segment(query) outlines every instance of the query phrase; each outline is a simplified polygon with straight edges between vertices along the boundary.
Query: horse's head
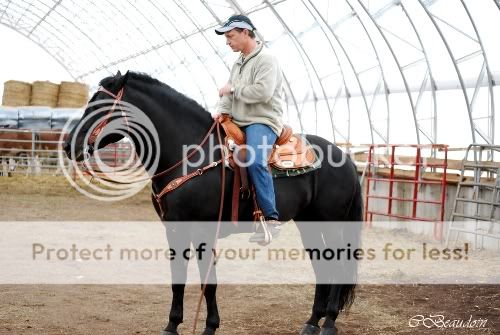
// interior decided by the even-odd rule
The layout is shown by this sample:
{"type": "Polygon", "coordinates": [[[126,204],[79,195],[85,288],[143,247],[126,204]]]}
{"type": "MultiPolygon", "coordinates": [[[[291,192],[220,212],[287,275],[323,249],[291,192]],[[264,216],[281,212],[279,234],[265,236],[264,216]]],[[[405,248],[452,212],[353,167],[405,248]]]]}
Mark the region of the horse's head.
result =
{"type": "Polygon", "coordinates": [[[111,143],[114,143],[122,139],[127,134],[124,130],[128,125],[127,116],[122,107],[125,88],[129,75],[128,71],[124,76],[118,71],[117,75],[104,78],[100,83],[100,87],[91,98],[88,103],[82,117],[71,131],[63,146],[64,151],[70,159],[80,161],[92,155],[95,150],[102,148],[111,143]]]}

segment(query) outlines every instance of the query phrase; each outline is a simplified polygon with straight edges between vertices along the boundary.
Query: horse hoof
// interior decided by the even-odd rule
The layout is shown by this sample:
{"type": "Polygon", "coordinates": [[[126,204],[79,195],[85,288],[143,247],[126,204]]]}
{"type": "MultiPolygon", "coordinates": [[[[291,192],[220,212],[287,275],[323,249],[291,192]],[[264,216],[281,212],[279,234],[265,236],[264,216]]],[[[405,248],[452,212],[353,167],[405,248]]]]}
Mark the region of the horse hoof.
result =
{"type": "Polygon", "coordinates": [[[331,327],[333,328],[321,328],[321,333],[320,331],[319,335],[337,335],[337,331],[336,327],[331,327]]]}
{"type": "Polygon", "coordinates": [[[211,328],[206,328],[202,334],[203,335],[215,335],[215,330],[211,328]]]}
{"type": "Polygon", "coordinates": [[[322,330],[317,326],[312,325],[308,324],[304,324],[304,326],[299,335],[316,335],[320,334],[320,330],[322,330]]]}
{"type": "Polygon", "coordinates": [[[161,335],[181,335],[176,331],[177,332],[172,332],[164,330],[162,330],[160,334],[161,335]]]}

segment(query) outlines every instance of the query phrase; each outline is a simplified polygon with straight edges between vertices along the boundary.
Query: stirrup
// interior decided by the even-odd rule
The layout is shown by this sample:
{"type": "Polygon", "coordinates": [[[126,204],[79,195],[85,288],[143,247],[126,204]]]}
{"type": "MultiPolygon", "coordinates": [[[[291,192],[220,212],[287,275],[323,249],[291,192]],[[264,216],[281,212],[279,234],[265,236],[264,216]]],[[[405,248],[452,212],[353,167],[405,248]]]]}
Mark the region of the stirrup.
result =
{"type": "Polygon", "coordinates": [[[273,235],[277,237],[280,232],[280,227],[277,227],[281,224],[274,224],[273,231],[269,230],[269,226],[264,217],[265,216],[260,216],[258,221],[255,222],[255,231],[254,235],[250,238],[250,242],[256,242],[260,245],[263,246],[267,245],[271,243],[273,239],[273,235]]]}
{"type": "Polygon", "coordinates": [[[260,225],[264,233],[264,235],[265,237],[263,242],[259,242],[260,245],[266,245],[272,242],[273,237],[270,231],[269,230],[268,225],[264,217],[265,216],[261,216],[259,220],[260,225]]]}

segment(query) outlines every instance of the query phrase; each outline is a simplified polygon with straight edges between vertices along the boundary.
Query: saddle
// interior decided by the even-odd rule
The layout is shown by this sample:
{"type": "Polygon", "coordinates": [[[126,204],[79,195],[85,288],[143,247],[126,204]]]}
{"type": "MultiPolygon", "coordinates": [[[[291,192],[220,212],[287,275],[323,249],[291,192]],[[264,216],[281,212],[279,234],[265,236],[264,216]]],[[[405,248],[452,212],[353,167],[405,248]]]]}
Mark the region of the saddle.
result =
{"type": "MultiPolygon", "coordinates": [[[[314,150],[305,139],[299,134],[293,134],[291,126],[285,125],[280,136],[277,138],[272,151],[268,159],[268,165],[271,172],[273,169],[284,170],[296,170],[314,166],[317,159],[314,150]]],[[[230,153],[234,152],[235,146],[245,146],[245,133],[233,122],[229,116],[223,114],[219,120],[226,134],[225,141],[225,145],[230,153]]],[[[237,151],[241,152],[243,158],[246,153],[244,148],[237,151]]],[[[233,169],[236,164],[234,160],[229,160],[233,169]]]]}
{"type": "MultiPolygon", "coordinates": [[[[268,167],[274,178],[278,177],[299,175],[313,170],[319,167],[317,158],[313,149],[309,144],[306,139],[299,134],[293,134],[291,126],[285,125],[280,136],[278,137],[268,158],[268,167]]],[[[224,141],[225,159],[226,165],[233,169],[235,174],[233,184],[232,209],[232,222],[237,225],[238,218],[239,198],[247,200],[253,192],[254,205],[255,209],[254,216],[257,221],[262,214],[257,205],[255,197],[255,192],[250,191],[246,168],[239,166],[237,162],[245,162],[245,133],[226,115],[221,115],[218,120],[222,126],[226,135],[224,141]]]]}

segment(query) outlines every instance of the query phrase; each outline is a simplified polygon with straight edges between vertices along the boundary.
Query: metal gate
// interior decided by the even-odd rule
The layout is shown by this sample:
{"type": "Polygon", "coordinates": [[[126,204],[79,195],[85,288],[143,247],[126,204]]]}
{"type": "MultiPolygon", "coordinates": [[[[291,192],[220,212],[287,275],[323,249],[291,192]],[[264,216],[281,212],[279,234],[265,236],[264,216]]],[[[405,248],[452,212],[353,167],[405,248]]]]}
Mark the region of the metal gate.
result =
{"type": "Polygon", "coordinates": [[[372,227],[373,216],[380,216],[403,220],[434,222],[434,239],[442,240],[446,187],[446,175],[448,152],[448,146],[432,144],[426,145],[383,145],[371,145],[368,154],[366,181],[365,214],[365,221],[368,227],[372,227]],[[419,197],[419,190],[422,185],[436,185],[440,186],[439,200],[423,199],[419,197]],[[433,205],[439,207],[438,215],[433,217],[425,217],[417,214],[419,204],[433,205]],[[396,197],[394,190],[397,184],[409,184],[413,185],[411,197],[396,197]],[[411,214],[398,213],[393,206],[395,202],[411,202],[411,214]],[[375,183],[388,183],[387,194],[374,194],[371,186],[375,183]],[[373,199],[381,199],[387,202],[386,210],[377,210],[370,206],[373,199]],[[444,159],[437,159],[430,157],[423,157],[422,152],[425,150],[435,154],[438,150],[444,154],[444,159]],[[434,178],[423,178],[424,171],[428,168],[437,173],[434,178]],[[396,155],[402,151],[406,151],[406,155],[396,155]],[[381,176],[381,169],[384,169],[385,176],[381,176]],[[407,154],[412,151],[412,155],[407,154]]]}

